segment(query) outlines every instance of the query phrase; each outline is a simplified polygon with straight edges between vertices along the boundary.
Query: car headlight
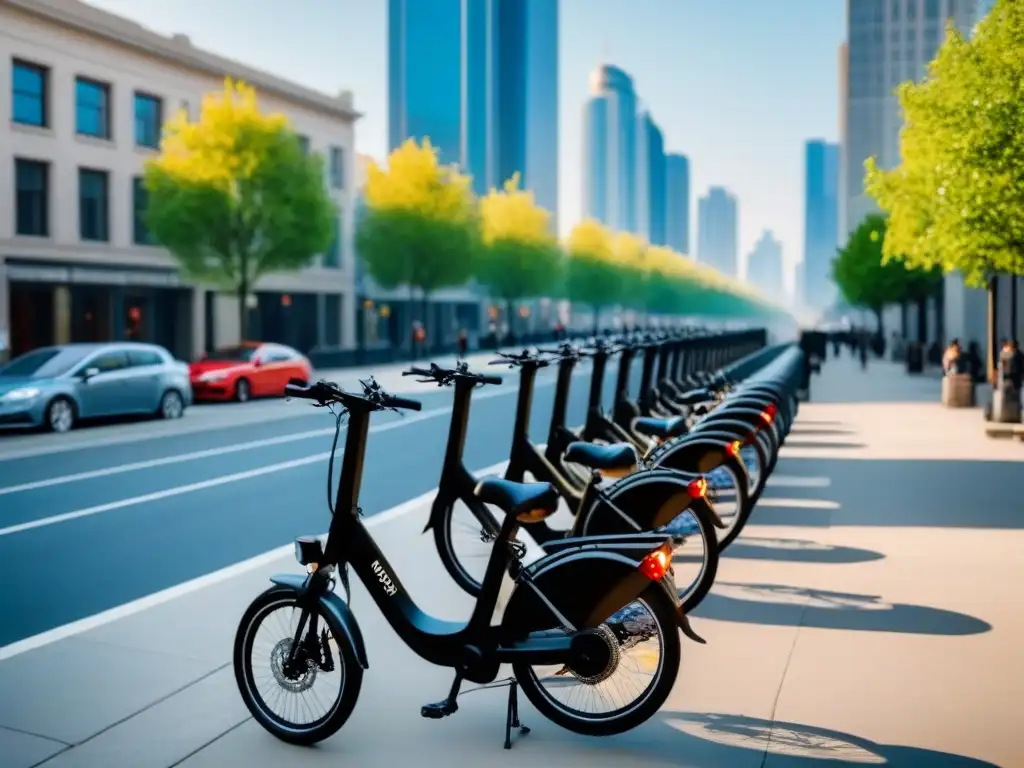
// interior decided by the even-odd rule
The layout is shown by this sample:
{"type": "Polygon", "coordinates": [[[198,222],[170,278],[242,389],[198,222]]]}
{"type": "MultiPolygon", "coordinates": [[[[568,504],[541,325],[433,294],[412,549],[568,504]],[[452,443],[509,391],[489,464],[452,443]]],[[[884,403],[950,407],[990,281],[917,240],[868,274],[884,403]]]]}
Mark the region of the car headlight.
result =
{"type": "Polygon", "coordinates": [[[38,388],[26,387],[24,388],[14,389],[4,394],[0,399],[7,401],[15,401],[28,400],[34,398],[39,395],[40,391],[38,388]]]}
{"type": "Polygon", "coordinates": [[[204,373],[199,376],[199,380],[203,382],[211,382],[220,381],[227,378],[227,373],[216,371],[204,373]]]}

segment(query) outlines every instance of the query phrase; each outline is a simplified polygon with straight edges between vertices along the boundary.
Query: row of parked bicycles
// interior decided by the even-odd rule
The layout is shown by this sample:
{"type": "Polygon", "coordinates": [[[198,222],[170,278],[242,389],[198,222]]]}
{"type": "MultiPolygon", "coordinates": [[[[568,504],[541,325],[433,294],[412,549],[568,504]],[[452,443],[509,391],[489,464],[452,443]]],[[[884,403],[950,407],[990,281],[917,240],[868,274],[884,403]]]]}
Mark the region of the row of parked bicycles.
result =
{"type": "Polygon", "coordinates": [[[423,717],[439,719],[456,712],[463,683],[509,687],[504,747],[510,748],[513,729],[528,732],[517,716],[519,688],[543,715],[566,729],[589,735],[619,734],[648,720],[666,701],[678,675],[683,637],[704,644],[687,618],[712,589],[721,554],[741,533],[766,485],[798,409],[796,393],[805,373],[804,354],[796,345],[767,345],[763,330],[727,333],[630,334],[499,355],[493,363],[517,370],[519,389],[508,465],[502,477],[475,477],[463,457],[474,391],[501,383],[502,378],[466,365],[414,367],[405,374],[452,389],[454,401],[439,489],[426,522],[448,574],[476,602],[468,621],[456,623],[432,617],[417,606],[362,520],[359,491],[371,413],[383,410],[420,410],[419,402],[385,393],[372,378],[357,392],[345,392],[331,382],[289,385],[287,394],[331,410],[338,420],[328,473],[328,504],[333,515],[327,538],[298,537],[294,554],[307,573],[275,575],[270,588],[254,600],[241,619],[233,652],[238,687],[252,715],[268,732],[290,743],[313,744],[334,734],[353,712],[368,663],[366,646],[349,602],[349,570],[354,570],[399,638],[424,661],[454,670],[454,682],[444,700],[421,707],[423,717]],[[538,370],[557,367],[554,401],[546,443],[535,444],[528,431],[538,370]],[[570,393],[582,361],[589,361],[588,407],[582,425],[566,423],[570,393]],[[334,456],[345,417],[347,429],[337,489],[333,490],[334,456]],[[605,385],[617,363],[611,407],[605,407],[605,385]],[[552,524],[559,508],[570,511],[564,526],[552,524]],[[636,361],[640,362],[639,389],[630,393],[636,361]],[[503,664],[511,667],[511,677],[499,679],[503,664]]]}

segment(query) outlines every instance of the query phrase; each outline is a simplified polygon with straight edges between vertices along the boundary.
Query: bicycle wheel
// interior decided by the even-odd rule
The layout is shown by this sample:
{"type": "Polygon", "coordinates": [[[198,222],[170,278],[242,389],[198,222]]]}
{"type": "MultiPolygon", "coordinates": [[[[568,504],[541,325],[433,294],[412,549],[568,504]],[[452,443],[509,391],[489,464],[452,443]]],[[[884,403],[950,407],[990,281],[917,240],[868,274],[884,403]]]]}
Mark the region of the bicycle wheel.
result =
{"type": "Polygon", "coordinates": [[[472,596],[478,596],[497,533],[500,529],[501,521],[484,504],[475,510],[460,500],[448,503],[433,528],[436,548],[445,568],[459,587],[472,596]],[[491,515],[490,520],[480,518],[482,514],[491,515]]]}
{"type": "Polygon", "coordinates": [[[329,612],[321,610],[310,611],[297,605],[297,595],[293,590],[274,586],[257,597],[243,615],[234,642],[234,671],[241,696],[254,719],[266,730],[281,740],[295,744],[310,745],[328,738],[344,725],[354,709],[361,687],[363,671],[342,629],[329,612]],[[327,689],[336,691],[324,698],[312,690],[319,684],[327,684],[327,689]],[[293,657],[291,652],[295,638],[300,635],[300,649],[293,657]]]}
{"type": "Polygon", "coordinates": [[[715,526],[704,509],[691,506],[660,530],[672,536],[674,540],[673,546],[672,565],[679,603],[688,614],[699,605],[710,591],[717,575],[720,549],[715,526]]]}
{"type": "Polygon", "coordinates": [[[681,652],[675,601],[661,583],[649,585],[642,595],[595,629],[586,630],[589,658],[576,669],[571,665],[537,667],[521,662],[512,663],[514,675],[525,695],[543,716],[567,730],[586,735],[603,736],[625,732],[641,724],[657,713],[668,697],[678,674],[681,652]],[[622,694],[618,697],[610,696],[609,708],[602,711],[588,711],[587,702],[613,693],[615,688],[622,694]],[[626,672],[637,672],[631,685],[626,681],[626,672]]]}

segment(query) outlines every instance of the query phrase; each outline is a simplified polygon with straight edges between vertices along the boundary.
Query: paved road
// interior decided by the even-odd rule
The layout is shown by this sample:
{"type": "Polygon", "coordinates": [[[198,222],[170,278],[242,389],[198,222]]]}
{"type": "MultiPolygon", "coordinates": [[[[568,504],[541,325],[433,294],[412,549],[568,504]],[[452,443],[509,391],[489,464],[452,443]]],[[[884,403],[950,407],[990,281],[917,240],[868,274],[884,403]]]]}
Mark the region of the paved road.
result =
{"type": "MultiPolygon", "coordinates": [[[[0,584],[24,584],[31,573],[31,590],[0,590],[0,647],[116,606],[262,553],[303,533],[318,533],[326,528],[326,458],[334,428],[330,415],[303,402],[272,402],[200,407],[179,423],[142,423],[85,429],[63,436],[48,435],[0,438],[0,561],[0,584]]],[[[389,390],[413,391],[423,403],[422,413],[374,415],[361,500],[368,516],[437,487],[450,411],[451,391],[400,379],[394,366],[381,368],[380,381],[389,390]]],[[[469,467],[485,467],[507,458],[518,382],[515,371],[487,369],[505,375],[504,385],[482,388],[475,395],[466,454],[469,467]]],[[[539,373],[530,433],[540,442],[546,435],[553,394],[553,368],[539,373]]],[[[570,417],[580,419],[585,411],[587,378],[578,378],[571,392],[570,417]]],[[[345,372],[337,378],[354,385],[358,373],[345,372]]]]}

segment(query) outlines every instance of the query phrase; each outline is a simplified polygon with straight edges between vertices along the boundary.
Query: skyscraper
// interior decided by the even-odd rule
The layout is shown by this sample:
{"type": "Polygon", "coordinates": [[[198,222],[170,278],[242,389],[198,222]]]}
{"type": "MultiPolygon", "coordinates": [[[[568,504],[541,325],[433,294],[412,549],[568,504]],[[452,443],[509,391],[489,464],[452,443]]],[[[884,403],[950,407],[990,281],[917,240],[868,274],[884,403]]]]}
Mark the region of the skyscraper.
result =
{"type": "Polygon", "coordinates": [[[558,181],[558,62],[559,3],[548,0],[488,0],[498,4],[499,58],[497,91],[498,149],[498,179],[504,181],[517,172],[521,174],[523,187],[532,190],[539,205],[552,213],[552,224],[557,232],[558,181]]]}
{"type": "Polygon", "coordinates": [[[690,251],[690,179],[688,158],[680,154],[667,154],[666,159],[666,245],[680,253],[687,255],[690,251]]]}
{"type": "Polygon", "coordinates": [[[393,149],[409,138],[429,138],[443,163],[456,163],[473,177],[473,189],[480,195],[518,172],[524,186],[535,190],[538,202],[554,214],[557,206],[558,4],[539,0],[389,0],[388,39],[389,97],[389,145],[393,149]]]}
{"type": "Polygon", "coordinates": [[[881,167],[892,168],[899,164],[899,136],[902,119],[894,88],[905,80],[921,78],[943,39],[943,27],[946,19],[952,19],[961,30],[969,30],[976,18],[978,0],[847,0],[847,43],[845,51],[843,122],[842,194],[845,213],[842,228],[843,236],[853,230],[864,216],[876,209],[874,203],[863,191],[864,161],[874,156],[881,167]]]}
{"type": "Polygon", "coordinates": [[[664,245],[666,241],[666,163],[663,134],[649,113],[645,111],[640,115],[638,128],[637,185],[638,196],[637,211],[639,233],[656,245],[664,245]]]}
{"type": "Polygon", "coordinates": [[[706,196],[698,200],[698,252],[699,260],[717,269],[727,276],[736,277],[738,273],[737,242],[738,219],[736,198],[725,189],[720,187],[710,187],[706,196]]]}
{"type": "Polygon", "coordinates": [[[796,295],[796,300],[809,308],[824,309],[833,303],[835,291],[831,278],[831,265],[839,241],[838,178],[840,158],[840,149],[838,145],[819,140],[811,140],[805,144],[805,178],[803,286],[803,295],[796,295]]]}
{"type": "Polygon", "coordinates": [[[603,65],[591,75],[592,98],[585,104],[584,123],[583,193],[583,216],[598,220],[614,230],[638,232],[637,221],[637,101],[632,78],[622,70],[613,66],[603,65]]]}
{"type": "Polygon", "coordinates": [[[758,289],[766,296],[780,303],[784,303],[783,249],[781,243],[776,239],[771,231],[765,231],[758,240],[748,257],[747,266],[746,281],[758,289]]]}

